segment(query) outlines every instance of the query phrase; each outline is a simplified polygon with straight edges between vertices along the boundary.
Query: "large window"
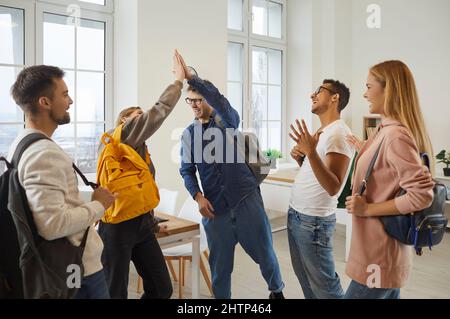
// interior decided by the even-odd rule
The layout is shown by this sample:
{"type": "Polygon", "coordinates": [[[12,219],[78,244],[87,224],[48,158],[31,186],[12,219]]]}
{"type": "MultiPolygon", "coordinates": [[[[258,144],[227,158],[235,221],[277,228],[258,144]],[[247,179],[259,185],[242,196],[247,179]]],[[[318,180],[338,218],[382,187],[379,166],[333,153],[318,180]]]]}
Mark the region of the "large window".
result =
{"type": "Polygon", "coordinates": [[[286,42],[285,29],[286,17],[285,13],[286,5],[285,1],[277,0],[270,1],[264,0],[229,0],[228,23],[229,34],[228,57],[228,97],[241,116],[241,126],[245,129],[255,129],[263,149],[275,149],[283,151],[286,139],[283,133],[285,129],[284,125],[285,107],[285,60],[286,42]]]}
{"type": "Polygon", "coordinates": [[[94,173],[96,169],[97,151],[101,136],[107,124],[112,124],[112,79],[112,19],[109,14],[96,12],[110,10],[113,1],[104,0],[66,1],[45,1],[63,4],[63,6],[50,4],[38,1],[24,1],[34,5],[26,7],[2,6],[7,0],[0,0],[0,76],[0,102],[2,106],[0,110],[0,154],[6,154],[13,139],[24,126],[23,114],[11,99],[9,90],[19,72],[25,65],[42,64],[58,66],[66,72],[65,80],[69,88],[69,93],[74,102],[70,109],[71,123],[58,128],[53,137],[56,142],[68,153],[83,172],[94,173]],[[24,25],[33,24],[35,32],[29,32],[33,36],[25,39],[24,25]],[[25,55],[33,55],[32,59],[25,61],[25,55]],[[30,17],[25,19],[25,12],[30,17]]]}
{"type": "Polygon", "coordinates": [[[10,95],[10,89],[18,73],[24,68],[25,62],[25,31],[24,27],[25,11],[21,9],[3,6],[0,5],[0,101],[0,156],[6,156],[8,152],[10,145],[24,125],[24,119],[23,114],[13,101],[10,95]]]}

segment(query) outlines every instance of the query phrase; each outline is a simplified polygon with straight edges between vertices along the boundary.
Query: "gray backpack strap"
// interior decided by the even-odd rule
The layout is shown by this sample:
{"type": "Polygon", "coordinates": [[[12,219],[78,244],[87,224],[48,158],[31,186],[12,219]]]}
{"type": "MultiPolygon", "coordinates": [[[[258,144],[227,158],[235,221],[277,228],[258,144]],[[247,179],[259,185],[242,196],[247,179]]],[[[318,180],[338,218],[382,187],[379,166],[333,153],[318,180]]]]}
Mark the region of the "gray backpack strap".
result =
{"type": "Polygon", "coordinates": [[[370,163],[364,180],[363,180],[359,191],[359,195],[362,196],[365,191],[366,190],[368,181],[372,173],[373,169],[375,165],[381,149],[384,139],[383,139],[380,144],[375,154],[370,163]]]}

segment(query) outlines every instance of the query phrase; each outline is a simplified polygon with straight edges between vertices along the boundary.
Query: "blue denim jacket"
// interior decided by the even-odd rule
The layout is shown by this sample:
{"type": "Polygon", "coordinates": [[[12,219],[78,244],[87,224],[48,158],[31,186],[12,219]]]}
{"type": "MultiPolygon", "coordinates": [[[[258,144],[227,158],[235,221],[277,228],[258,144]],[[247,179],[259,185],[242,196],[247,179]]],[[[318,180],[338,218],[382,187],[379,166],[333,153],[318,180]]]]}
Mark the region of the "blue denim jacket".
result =
{"type": "Polygon", "coordinates": [[[246,196],[259,187],[255,177],[246,163],[237,160],[236,143],[227,147],[229,140],[225,135],[225,128],[238,129],[240,121],[238,113],[216,87],[203,81],[198,76],[187,82],[198,91],[214,109],[208,124],[203,125],[197,119],[184,131],[181,143],[181,164],[180,173],[184,180],[185,187],[193,197],[201,191],[196,174],[198,170],[204,195],[214,207],[214,214],[224,214],[234,207],[246,196]],[[214,139],[208,140],[204,138],[196,139],[195,134],[202,134],[209,129],[222,135],[223,145],[222,154],[218,156],[221,160],[208,163],[202,156],[198,159],[198,150],[202,153],[214,139]],[[230,163],[227,159],[227,150],[232,147],[235,153],[230,163]],[[217,125],[216,117],[220,118],[222,125],[217,125]],[[201,146],[194,143],[201,141],[201,146]]]}

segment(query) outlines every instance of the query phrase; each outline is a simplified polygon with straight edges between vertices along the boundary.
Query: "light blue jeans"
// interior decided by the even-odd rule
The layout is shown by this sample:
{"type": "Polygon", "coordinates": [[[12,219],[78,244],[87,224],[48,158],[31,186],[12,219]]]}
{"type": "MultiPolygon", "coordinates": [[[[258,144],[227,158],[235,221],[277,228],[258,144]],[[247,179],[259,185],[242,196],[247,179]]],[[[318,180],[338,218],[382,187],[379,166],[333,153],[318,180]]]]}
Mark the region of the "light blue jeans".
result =
{"type": "Polygon", "coordinates": [[[347,299],[400,299],[400,289],[388,289],[374,288],[370,288],[355,281],[352,281],[349,286],[347,290],[344,298],[347,299]]]}
{"type": "Polygon", "coordinates": [[[207,237],[210,252],[209,261],[212,277],[212,287],[214,295],[216,299],[231,299],[231,275],[233,270],[235,246],[238,242],[245,251],[259,266],[262,274],[268,285],[269,290],[276,293],[281,292],[284,287],[277,258],[273,246],[271,228],[264,207],[259,188],[244,199],[234,208],[225,214],[216,215],[214,219],[209,219],[203,218],[203,223],[207,237]]]}
{"type": "Polygon", "coordinates": [[[336,220],[336,216],[332,215],[327,217],[315,217],[302,214],[290,208],[288,215],[288,238],[292,264],[296,275],[299,281],[306,299],[341,299],[344,295],[339,276],[335,271],[335,266],[333,256],[333,238],[335,230],[336,220]]]}

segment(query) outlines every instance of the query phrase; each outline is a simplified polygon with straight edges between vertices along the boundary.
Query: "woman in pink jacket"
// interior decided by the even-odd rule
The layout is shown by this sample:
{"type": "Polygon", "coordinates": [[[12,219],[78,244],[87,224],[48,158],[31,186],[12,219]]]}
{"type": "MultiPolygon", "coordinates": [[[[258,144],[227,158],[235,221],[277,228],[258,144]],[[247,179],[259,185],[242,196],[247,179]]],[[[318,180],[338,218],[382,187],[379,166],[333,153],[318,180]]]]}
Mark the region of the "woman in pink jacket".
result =
{"type": "Polygon", "coordinates": [[[346,206],[349,213],[353,215],[353,229],[350,253],[346,271],[352,281],[345,295],[346,299],[400,299],[400,290],[407,281],[412,265],[413,249],[388,236],[384,229],[379,217],[411,213],[429,207],[432,201],[434,184],[430,172],[422,164],[420,153],[427,153],[431,158],[433,154],[430,140],[426,130],[418,99],[414,78],[408,67],[400,61],[387,61],[372,67],[369,73],[366,92],[364,96],[370,103],[370,113],[381,115],[382,122],[377,133],[362,145],[356,161],[356,166],[353,178],[353,196],[347,198],[346,206]],[[376,151],[381,144],[381,149],[371,176],[367,182],[367,191],[360,197],[357,193],[376,151]],[[396,197],[400,187],[406,191],[405,195],[396,197]]]}

